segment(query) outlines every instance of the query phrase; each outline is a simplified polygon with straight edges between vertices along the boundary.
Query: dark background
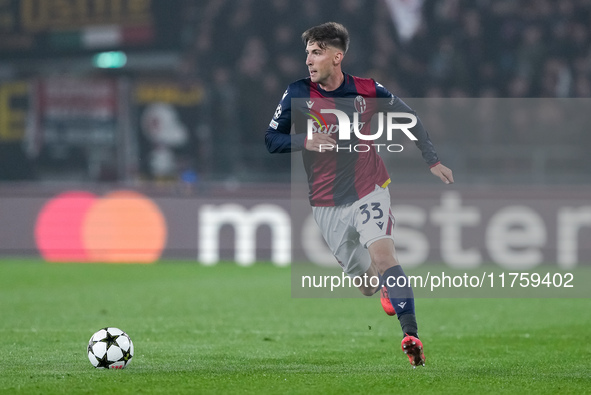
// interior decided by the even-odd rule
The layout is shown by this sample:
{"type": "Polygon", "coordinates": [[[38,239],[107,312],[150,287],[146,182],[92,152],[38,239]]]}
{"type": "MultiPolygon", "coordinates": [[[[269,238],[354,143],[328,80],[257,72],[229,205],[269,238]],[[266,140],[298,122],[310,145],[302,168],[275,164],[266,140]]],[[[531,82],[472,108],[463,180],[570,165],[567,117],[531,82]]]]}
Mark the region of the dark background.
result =
{"type": "MultiPolygon", "coordinates": [[[[307,75],[301,33],[311,26],[331,20],[343,23],[351,33],[351,46],[343,67],[346,72],[375,79],[417,108],[443,160],[454,167],[458,180],[470,184],[586,184],[591,180],[586,147],[590,146],[584,99],[591,97],[591,2],[587,0],[494,0],[461,1],[331,0],[324,1],[250,0],[99,0],[48,2],[37,0],[0,0],[0,182],[17,181],[128,183],[141,182],[198,190],[213,182],[225,182],[234,186],[252,182],[284,182],[289,179],[290,161],[287,155],[269,155],[263,145],[264,132],[287,84],[307,75]],[[112,126],[105,133],[118,136],[112,149],[98,152],[93,144],[65,144],[48,155],[46,121],[39,107],[39,86],[60,77],[82,85],[97,79],[116,84],[114,119],[98,119],[112,126]],[[509,100],[549,98],[546,110],[534,101],[538,114],[522,111],[512,126],[492,125],[484,115],[462,113],[443,129],[435,116],[438,98],[457,107],[457,99],[465,99],[470,111],[483,107],[483,99],[495,99],[497,109],[484,113],[498,119],[498,106],[514,107],[509,100]],[[142,113],[149,102],[169,103],[169,114],[187,132],[182,144],[151,144],[142,128],[142,113]],[[390,10],[401,10],[401,4],[416,5],[421,19],[412,35],[402,34],[390,10]],[[121,68],[98,69],[92,58],[102,51],[124,51],[128,62],[121,68]],[[157,147],[169,171],[157,171],[149,161],[157,147]],[[138,84],[153,84],[157,93],[152,98],[138,97],[138,84]],[[196,91],[200,92],[198,99],[182,100],[196,91]],[[555,116],[559,106],[567,109],[555,116]],[[465,117],[479,120],[470,124],[465,117]]],[[[389,166],[395,180],[411,183],[432,182],[417,151],[411,146],[389,166]]],[[[64,128],[85,124],[80,115],[62,114],[64,128]]],[[[65,94],[92,103],[93,91],[65,94]]]]}

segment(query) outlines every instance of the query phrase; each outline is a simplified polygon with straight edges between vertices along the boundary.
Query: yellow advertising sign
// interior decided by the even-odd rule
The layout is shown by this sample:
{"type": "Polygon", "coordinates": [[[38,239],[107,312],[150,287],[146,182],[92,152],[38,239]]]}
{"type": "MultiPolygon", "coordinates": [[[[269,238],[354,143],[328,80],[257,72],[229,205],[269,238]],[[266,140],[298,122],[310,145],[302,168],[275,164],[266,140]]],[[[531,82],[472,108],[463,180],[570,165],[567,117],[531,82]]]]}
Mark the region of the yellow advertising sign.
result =
{"type": "Polygon", "coordinates": [[[26,127],[26,120],[28,93],[29,88],[28,83],[21,81],[16,81],[0,85],[0,142],[12,142],[21,140],[24,138],[26,127]]]}

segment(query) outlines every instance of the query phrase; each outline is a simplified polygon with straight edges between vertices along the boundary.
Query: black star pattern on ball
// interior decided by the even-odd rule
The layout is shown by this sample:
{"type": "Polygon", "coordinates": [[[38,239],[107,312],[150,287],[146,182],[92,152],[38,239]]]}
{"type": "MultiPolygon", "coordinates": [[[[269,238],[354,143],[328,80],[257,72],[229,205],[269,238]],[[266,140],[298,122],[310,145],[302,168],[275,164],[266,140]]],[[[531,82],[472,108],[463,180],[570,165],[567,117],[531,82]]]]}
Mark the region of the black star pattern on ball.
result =
{"type": "Polygon", "coordinates": [[[106,347],[107,351],[113,344],[116,344],[116,340],[118,339],[120,335],[114,335],[116,336],[111,335],[107,330],[106,337],[100,340],[100,342],[106,343],[106,347]]]}
{"type": "Polygon", "coordinates": [[[97,368],[106,368],[108,369],[110,364],[113,362],[109,361],[108,362],[107,353],[105,353],[103,357],[99,359],[100,358],[97,358],[98,362],[97,368]]]}

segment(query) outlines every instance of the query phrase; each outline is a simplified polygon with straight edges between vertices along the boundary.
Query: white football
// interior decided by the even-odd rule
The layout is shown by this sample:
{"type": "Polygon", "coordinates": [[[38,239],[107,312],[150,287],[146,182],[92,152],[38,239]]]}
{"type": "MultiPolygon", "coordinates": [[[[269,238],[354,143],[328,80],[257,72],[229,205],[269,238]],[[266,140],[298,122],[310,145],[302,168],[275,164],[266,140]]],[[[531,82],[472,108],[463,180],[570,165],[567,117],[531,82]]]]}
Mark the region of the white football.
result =
{"type": "Polygon", "coordinates": [[[87,349],[88,357],[93,366],[100,369],[123,369],[131,362],[134,352],[134,346],[129,336],[120,329],[112,327],[107,327],[100,330],[93,334],[89,342],[87,349]]]}

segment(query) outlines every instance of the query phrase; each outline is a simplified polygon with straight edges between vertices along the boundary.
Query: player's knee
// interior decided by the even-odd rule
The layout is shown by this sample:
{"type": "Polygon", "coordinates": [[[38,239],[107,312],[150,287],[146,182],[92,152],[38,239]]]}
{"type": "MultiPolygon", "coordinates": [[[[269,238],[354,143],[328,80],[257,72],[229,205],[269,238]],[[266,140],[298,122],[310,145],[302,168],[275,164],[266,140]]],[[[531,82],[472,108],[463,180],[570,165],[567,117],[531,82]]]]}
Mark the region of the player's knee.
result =
{"type": "Polygon", "coordinates": [[[364,296],[370,296],[374,295],[377,291],[377,287],[359,287],[359,289],[364,296]]]}

